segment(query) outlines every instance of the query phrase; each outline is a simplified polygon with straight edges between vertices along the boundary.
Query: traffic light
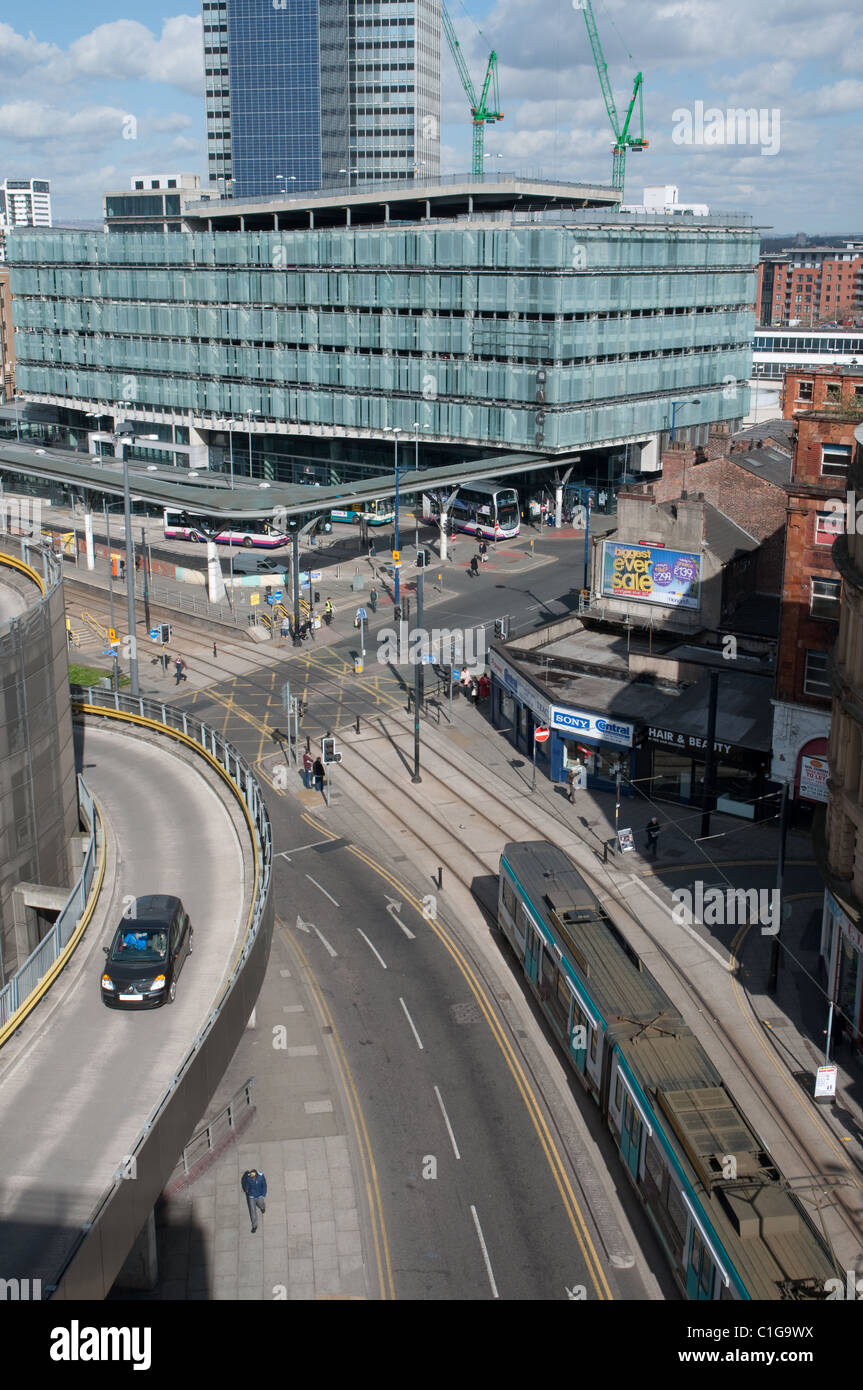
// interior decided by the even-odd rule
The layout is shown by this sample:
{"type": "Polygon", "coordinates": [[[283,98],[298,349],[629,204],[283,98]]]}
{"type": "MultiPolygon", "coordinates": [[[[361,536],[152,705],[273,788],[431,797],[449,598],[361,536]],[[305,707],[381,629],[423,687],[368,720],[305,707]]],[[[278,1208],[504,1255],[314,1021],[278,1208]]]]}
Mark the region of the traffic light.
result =
{"type": "Polygon", "coordinates": [[[429,560],[429,553],[427,549],[421,548],[417,550],[416,561],[417,567],[424,567],[428,566],[429,560]]]}
{"type": "Polygon", "coordinates": [[[159,632],[160,640],[163,645],[169,644],[171,639],[171,625],[166,623],[160,625],[159,632]]]}
{"type": "Polygon", "coordinates": [[[321,739],[322,757],[322,762],[325,764],[340,763],[342,759],[342,754],[336,751],[335,739],[332,737],[325,737],[321,739]]]}
{"type": "Polygon", "coordinates": [[[494,634],[495,638],[506,641],[508,636],[508,620],[505,616],[494,620],[494,634]]]}

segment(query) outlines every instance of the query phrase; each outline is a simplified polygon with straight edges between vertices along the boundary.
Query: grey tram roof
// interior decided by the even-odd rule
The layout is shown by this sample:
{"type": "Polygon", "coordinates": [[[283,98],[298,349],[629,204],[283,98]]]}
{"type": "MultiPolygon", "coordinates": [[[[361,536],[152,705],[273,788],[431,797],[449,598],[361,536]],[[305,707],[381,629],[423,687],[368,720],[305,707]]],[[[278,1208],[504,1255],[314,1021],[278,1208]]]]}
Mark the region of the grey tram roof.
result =
{"type": "Polygon", "coordinates": [[[823,1281],[837,1273],[831,1258],[799,1202],[784,1185],[781,1174],[689,1027],[649,971],[645,970],[616,924],[602,918],[571,923],[566,933],[553,921],[547,897],[563,915],[572,908],[602,907],[566,853],[548,841],[508,843],[503,852],[515,875],[566,953],[568,933],[582,961],[568,960],[602,1014],[609,1041],[618,1046],[657,1116],[680,1164],[707,1211],[710,1222],[752,1298],[824,1298],[823,1281]],[[730,1154],[737,1160],[737,1181],[723,1179],[723,1163],[730,1154]]]}

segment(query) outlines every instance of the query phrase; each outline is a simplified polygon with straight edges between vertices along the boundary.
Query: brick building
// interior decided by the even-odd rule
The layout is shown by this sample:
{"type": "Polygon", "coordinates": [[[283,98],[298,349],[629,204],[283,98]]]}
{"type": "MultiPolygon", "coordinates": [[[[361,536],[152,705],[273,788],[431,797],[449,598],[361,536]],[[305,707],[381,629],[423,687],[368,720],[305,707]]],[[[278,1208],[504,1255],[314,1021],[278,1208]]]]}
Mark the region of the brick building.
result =
{"type": "Polygon", "coordinates": [[[662,460],[662,477],[649,485],[651,497],[658,504],[688,496],[699,496],[758,542],[754,570],[749,577],[752,593],[779,596],[782,588],[784,538],[787,501],[786,487],[791,475],[791,453],[771,438],[765,425],[765,439],[733,439],[727,427],[712,427],[706,446],[696,449],[676,446],[665,451],[662,460]]]}
{"type": "Polygon", "coordinates": [[[860,324],[863,308],[863,242],[846,242],[844,247],[789,248],[777,254],[763,256],[759,263],[756,296],[756,314],[759,324],[812,326],[826,320],[853,325],[860,324]]]}
{"type": "Polygon", "coordinates": [[[826,756],[830,725],[831,690],[828,661],[838,633],[841,580],[833,558],[833,544],[843,525],[835,510],[827,505],[831,498],[845,503],[848,473],[854,442],[854,428],[860,416],[812,410],[795,415],[796,431],[792,475],[788,490],[788,513],[774,704],[773,777],[792,786],[794,797],[808,803],[826,800],[826,756]]]}
{"type": "Polygon", "coordinates": [[[801,412],[810,411],[838,410],[844,414],[863,413],[863,362],[859,368],[847,367],[837,367],[799,368],[786,371],[783,382],[781,401],[784,418],[791,419],[801,412]]]}

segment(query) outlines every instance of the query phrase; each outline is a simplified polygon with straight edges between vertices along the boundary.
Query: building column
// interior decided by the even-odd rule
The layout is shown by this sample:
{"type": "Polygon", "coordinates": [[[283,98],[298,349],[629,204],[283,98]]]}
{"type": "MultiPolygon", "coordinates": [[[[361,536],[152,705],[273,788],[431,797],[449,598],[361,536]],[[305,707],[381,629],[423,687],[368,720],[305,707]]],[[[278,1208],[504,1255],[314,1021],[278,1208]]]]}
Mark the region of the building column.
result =
{"type": "Polygon", "coordinates": [[[209,446],[202,430],[193,426],[190,421],[188,428],[189,432],[189,442],[188,465],[191,471],[209,469],[209,446]]]}
{"type": "Polygon", "coordinates": [[[563,484],[555,484],[555,526],[558,531],[561,528],[563,523],[563,484]]]}
{"type": "Polygon", "coordinates": [[[92,571],[95,567],[94,543],[93,534],[93,522],[92,511],[88,502],[84,513],[85,547],[86,563],[87,569],[92,571]]]}

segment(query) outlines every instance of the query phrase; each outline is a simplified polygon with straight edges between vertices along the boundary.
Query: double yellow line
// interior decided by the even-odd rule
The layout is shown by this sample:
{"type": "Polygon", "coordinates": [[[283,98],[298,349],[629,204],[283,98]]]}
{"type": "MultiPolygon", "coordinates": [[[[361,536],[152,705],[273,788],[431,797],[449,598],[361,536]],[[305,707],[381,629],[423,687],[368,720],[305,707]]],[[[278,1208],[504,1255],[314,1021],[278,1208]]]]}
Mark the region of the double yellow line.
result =
{"type": "Polygon", "coordinates": [[[335,1061],[341,1077],[343,1090],[358,1142],[374,1244],[381,1300],[396,1299],[383,1208],[371,1144],[362,1108],[350,1068],[331,1012],[315,976],[311,965],[296,936],[281,918],[277,916],[277,921],[287,934],[290,947],[300,959],[307,986],[317,1007],[322,1025],[329,1027],[335,1051],[335,1061]]]}
{"type": "MultiPolygon", "coordinates": [[[[566,1168],[549,1130],[539,1102],[507,1037],[497,1013],[465,955],[446,928],[436,919],[425,916],[421,901],[398,880],[369,855],[354,844],[347,844],[346,848],[398,892],[428,924],[456,965],[478,1005],[502,1054],[523,1101],[538,1138],[598,1298],[611,1300],[613,1296],[571,1184],[566,1168]]],[[[332,839],[339,838],[307,813],[301,818],[318,832],[332,839]]]]}

